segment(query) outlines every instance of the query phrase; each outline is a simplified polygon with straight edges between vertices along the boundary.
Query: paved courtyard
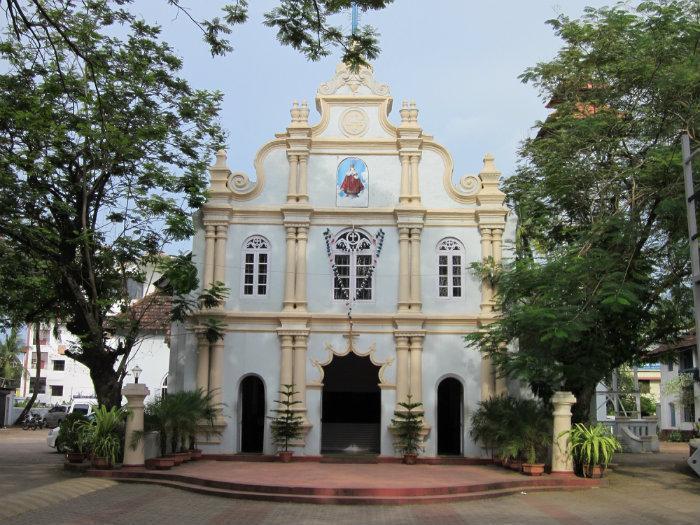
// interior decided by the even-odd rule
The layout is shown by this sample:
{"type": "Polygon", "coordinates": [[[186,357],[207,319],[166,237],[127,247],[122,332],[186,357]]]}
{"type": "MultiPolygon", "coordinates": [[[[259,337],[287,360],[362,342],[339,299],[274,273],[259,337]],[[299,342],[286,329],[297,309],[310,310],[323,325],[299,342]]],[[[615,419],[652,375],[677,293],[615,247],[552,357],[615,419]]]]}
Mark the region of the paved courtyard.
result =
{"type": "Polygon", "coordinates": [[[0,430],[0,521],[3,525],[18,524],[149,524],[330,524],[334,525],[349,524],[427,524],[436,525],[492,523],[517,524],[627,524],[676,523],[697,525],[700,521],[700,478],[695,478],[685,464],[687,446],[667,446],[664,453],[653,455],[618,455],[619,465],[609,477],[610,487],[569,492],[520,494],[496,499],[437,505],[377,506],[320,506],[234,500],[202,495],[164,487],[117,483],[107,480],[82,478],[62,472],[60,455],[50,453],[45,444],[45,432],[24,432],[20,430],[0,430]]]}

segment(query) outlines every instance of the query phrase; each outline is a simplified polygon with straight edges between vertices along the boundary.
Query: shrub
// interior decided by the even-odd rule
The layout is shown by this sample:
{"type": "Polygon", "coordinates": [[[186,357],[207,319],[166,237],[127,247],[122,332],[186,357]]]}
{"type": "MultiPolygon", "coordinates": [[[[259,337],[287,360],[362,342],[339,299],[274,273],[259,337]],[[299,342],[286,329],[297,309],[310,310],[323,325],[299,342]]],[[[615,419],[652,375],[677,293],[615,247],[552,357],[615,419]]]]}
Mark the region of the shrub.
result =
{"type": "Polygon", "coordinates": [[[89,452],[89,444],[85,442],[83,434],[80,427],[87,422],[87,418],[81,413],[74,412],[67,415],[61,423],[59,429],[59,433],[56,439],[56,449],[60,452],[80,452],[85,453],[89,452]]]}
{"type": "Polygon", "coordinates": [[[404,410],[399,410],[395,411],[392,423],[396,438],[395,447],[397,451],[403,454],[417,454],[424,449],[421,444],[423,439],[420,435],[422,428],[422,403],[410,401],[412,396],[409,393],[407,402],[397,403],[404,410]]]}

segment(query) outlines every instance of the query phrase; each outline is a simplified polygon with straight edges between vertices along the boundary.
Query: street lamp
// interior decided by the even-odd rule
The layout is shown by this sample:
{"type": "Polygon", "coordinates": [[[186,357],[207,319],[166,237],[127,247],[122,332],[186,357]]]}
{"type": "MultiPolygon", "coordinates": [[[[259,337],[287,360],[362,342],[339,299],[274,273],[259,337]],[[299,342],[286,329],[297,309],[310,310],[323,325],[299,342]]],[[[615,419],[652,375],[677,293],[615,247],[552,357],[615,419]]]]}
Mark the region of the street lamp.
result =
{"type": "Polygon", "coordinates": [[[139,377],[142,371],[142,370],[137,364],[132,370],[133,375],[134,375],[135,384],[138,384],[139,382],[139,377]]]}

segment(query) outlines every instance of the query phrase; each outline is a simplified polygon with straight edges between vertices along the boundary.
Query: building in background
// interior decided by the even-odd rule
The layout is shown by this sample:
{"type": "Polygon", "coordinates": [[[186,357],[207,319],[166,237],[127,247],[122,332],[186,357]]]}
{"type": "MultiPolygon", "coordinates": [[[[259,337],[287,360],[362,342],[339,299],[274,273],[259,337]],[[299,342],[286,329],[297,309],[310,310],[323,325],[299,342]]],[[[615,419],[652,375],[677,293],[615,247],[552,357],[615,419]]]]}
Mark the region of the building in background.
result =
{"type": "Polygon", "coordinates": [[[694,333],[688,335],[676,343],[668,345],[660,345],[652,353],[662,361],[661,371],[660,418],[659,426],[662,433],[666,437],[671,431],[681,431],[687,435],[695,430],[700,414],[700,376],[698,372],[699,362],[697,354],[696,337],[694,333]],[[684,391],[676,392],[677,388],[671,388],[674,392],[669,392],[669,384],[678,386],[685,384],[684,391]],[[685,375],[685,382],[678,382],[681,374],[685,375]]]}
{"type": "MultiPolygon", "coordinates": [[[[129,282],[128,289],[132,301],[131,315],[139,319],[141,324],[140,342],[136,345],[129,358],[126,367],[129,372],[137,365],[142,369],[139,381],[147,385],[151,393],[147,400],[159,395],[167,388],[167,380],[169,357],[170,317],[171,299],[160,294],[155,285],[161,274],[151,267],[145,267],[148,283],[129,282]]],[[[76,340],[64,325],[42,324],[37,337],[41,348],[41,376],[38,386],[37,402],[48,404],[69,404],[75,397],[94,397],[94,388],[87,367],[67,356],[66,352],[76,340]]],[[[20,383],[19,392],[20,397],[29,397],[34,391],[37,354],[36,349],[36,331],[34,326],[27,326],[26,345],[21,355],[25,372],[20,383]]]]}

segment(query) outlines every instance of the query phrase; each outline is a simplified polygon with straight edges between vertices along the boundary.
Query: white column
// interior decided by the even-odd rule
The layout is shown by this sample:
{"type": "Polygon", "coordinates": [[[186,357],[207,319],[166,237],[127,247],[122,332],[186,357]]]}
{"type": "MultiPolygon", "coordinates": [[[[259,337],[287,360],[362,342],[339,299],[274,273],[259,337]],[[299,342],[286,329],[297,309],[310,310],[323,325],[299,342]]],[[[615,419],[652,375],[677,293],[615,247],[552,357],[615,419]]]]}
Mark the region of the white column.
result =
{"type": "Polygon", "coordinates": [[[212,283],[214,276],[215,237],[216,238],[215,226],[211,225],[205,225],[205,257],[203,273],[203,288],[208,288],[212,283]]]}
{"type": "Polygon", "coordinates": [[[494,395],[495,389],[494,382],[493,365],[490,357],[482,354],[480,370],[480,380],[481,400],[484,401],[490,398],[494,395]]]}
{"type": "Polygon", "coordinates": [[[226,266],[226,245],[228,229],[228,226],[220,225],[216,227],[216,241],[215,256],[214,281],[225,282],[226,266]]]}
{"type": "MultiPolygon", "coordinates": [[[[396,374],[396,403],[406,402],[409,391],[409,346],[408,337],[404,336],[398,336],[396,339],[396,352],[397,356],[396,361],[397,365],[396,374]]],[[[400,409],[397,405],[397,410],[400,409]]]]}
{"type": "Polygon", "coordinates": [[[301,402],[295,406],[297,411],[306,411],[306,362],[307,340],[307,336],[303,335],[296,335],[294,338],[294,354],[293,377],[294,387],[297,393],[294,399],[301,402]]]}
{"type": "Polygon", "coordinates": [[[410,385],[411,401],[415,403],[422,402],[422,352],[423,346],[422,341],[422,337],[418,336],[412,336],[410,340],[410,385]]]}
{"type": "Polygon", "coordinates": [[[150,393],[146,385],[133,383],[134,384],[127,384],[122,390],[122,395],[127,398],[127,407],[129,414],[126,420],[124,453],[123,464],[124,467],[143,467],[145,463],[145,438],[143,434],[135,448],[130,447],[135,433],[142,433],[144,429],[144,400],[150,393]]]}
{"type": "Polygon", "coordinates": [[[411,182],[411,198],[414,203],[420,203],[419,177],[419,172],[418,168],[419,160],[419,155],[412,155],[410,159],[411,175],[410,174],[411,182]]]}
{"type": "Polygon", "coordinates": [[[307,300],[307,253],[308,227],[302,226],[297,229],[296,264],[295,293],[295,303],[298,308],[305,309],[307,300]]]}
{"type": "Polygon", "coordinates": [[[298,164],[299,181],[298,185],[299,187],[298,198],[299,202],[308,202],[308,185],[307,181],[308,177],[307,175],[308,171],[308,159],[307,155],[300,155],[298,158],[299,166],[298,164]]]}
{"type": "Polygon", "coordinates": [[[294,308],[295,293],[296,259],[296,227],[286,226],[286,262],[285,285],[284,301],[283,302],[285,310],[290,310],[294,308]]]}
{"type": "Polygon", "coordinates": [[[400,154],[401,169],[400,190],[399,202],[402,203],[410,201],[410,163],[408,154],[400,154]]]}
{"type": "Polygon", "coordinates": [[[552,474],[573,474],[573,463],[568,444],[569,440],[568,435],[561,436],[559,435],[571,429],[571,407],[576,401],[575,396],[570,392],[564,392],[558,391],[552,396],[553,412],[553,434],[552,457],[552,474]]]}
{"type": "Polygon", "coordinates": [[[218,340],[211,345],[209,382],[210,388],[212,395],[212,401],[214,405],[218,405],[223,402],[222,395],[223,371],[224,365],[224,340],[218,340]]]}
{"type": "Polygon", "coordinates": [[[290,335],[281,335],[281,357],[280,380],[280,386],[279,390],[283,390],[283,385],[293,384],[293,337],[290,335]]]}
{"type": "MultiPolygon", "coordinates": [[[[493,257],[492,244],[492,234],[490,228],[480,228],[481,238],[481,242],[482,262],[486,263],[488,258],[493,257]]],[[[490,284],[486,279],[482,280],[481,295],[482,295],[481,302],[481,308],[482,312],[492,312],[492,306],[491,302],[493,296],[490,284]]]]}
{"type": "Polygon", "coordinates": [[[287,202],[296,202],[297,192],[297,183],[298,161],[298,155],[288,155],[289,161],[289,170],[288,193],[287,202]]]}
{"type": "Polygon", "coordinates": [[[492,231],[492,256],[495,264],[500,264],[502,260],[502,242],[503,228],[493,228],[492,231]]]}
{"type": "Polygon", "coordinates": [[[197,372],[196,380],[197,378],[197,389],[201,390],[206,394],[209,389],[209,372],[210,350],[210,343],[204,334],[200,333],[198,336],[197,372]]]}
{"type": "Polygon", "coordinates": [[[420,310],[421,302],[421,228],[412,228],[411,231],[410,243],[411,259],[410,279],[411,283],[411,308],[413,309],[420,310]]]}
{"type": "Polygon", "coordinates": [[[404,311],[409,309],[410,297],[410,277],[409,273],[410,231],[408,227],[400,227],[399,230],[399,294],[398,307],[399,311],[404,311]]]}

